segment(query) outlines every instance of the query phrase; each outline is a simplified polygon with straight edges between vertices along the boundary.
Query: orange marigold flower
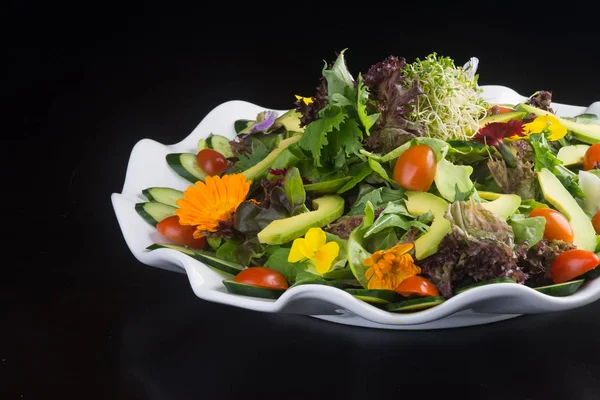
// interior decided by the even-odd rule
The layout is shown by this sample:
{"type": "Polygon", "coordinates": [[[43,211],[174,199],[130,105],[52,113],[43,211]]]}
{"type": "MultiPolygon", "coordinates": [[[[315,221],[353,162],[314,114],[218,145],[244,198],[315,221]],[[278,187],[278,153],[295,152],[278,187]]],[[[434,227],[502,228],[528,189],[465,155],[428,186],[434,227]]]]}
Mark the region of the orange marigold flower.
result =
{"type": "Polygon", "coordinates": [[[413,248],[413,243],[397,245],[384,251],[380,250],[373,253],[371,257],[366,258],[362,263],[369,268],[365,271],[365,276],[368,281],[368,289],[382,289],[393,290],[405,279],[416,275],[421,272],[421,268],[415,265],[412,255],[406,253],[413,248]]]}
{"type": "Polygon", "coordinates": [[[250,188],[251,181],[247,181],[243,174],[231,174],[221,177],[217,176],[211,177],[207,175],[205,182],[199,181],[194,185],[188,187],[184,192],[184,197],[176,201],[179,208],[175,212],[179,217],[180,224],[196,226],[193,238],[199,238],[203,236],[202,232],[216,232],[220,223],[230,221],[239,205],[245,200],[250,188]]]}

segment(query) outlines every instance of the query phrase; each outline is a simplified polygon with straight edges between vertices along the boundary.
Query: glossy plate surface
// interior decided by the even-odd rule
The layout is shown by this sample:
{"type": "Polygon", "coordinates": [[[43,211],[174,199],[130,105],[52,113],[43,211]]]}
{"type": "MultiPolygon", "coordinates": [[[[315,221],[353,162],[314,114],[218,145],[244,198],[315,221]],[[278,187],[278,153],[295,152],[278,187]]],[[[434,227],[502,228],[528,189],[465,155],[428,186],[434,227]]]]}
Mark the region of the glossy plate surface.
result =
{"type": "MultiPolygon", "coordinates": [[[[112,193],[111,200],[117,219],[128,247],[137,260],[147,265],[187,274],[192,290],[201,299],[264,312],[287,312],[308,315],[337,323],[375,328],[394,329],[436,329],[477,325],[499,321],[525,314],[567,310],[588,304],[600,298],[600,279],[585,283],[576,293],[567,297],[551,297],[523,285],[509,284],[498,284],[475,288],[455,296],[433,308],[409,314],[396,314],[384,311],[368,304],[341,290],[323,285],[303,285],[290,289],[276,300],[254,298],[228,293],[222,283],[223,275],[182,253],[172,249],[144,250],[154,242],[166,242],[163,237],[137,214],[134,207],[137,202],[147,201],[141,194],[144,188],[162,186],[183,190],[191,184],[172,171],[164,160],[167,153],[182,152],[195,152],[198,139],[208,136],[211,132],[234,138],[233,122],[238,119],[254,119],[258,113],[268,109],[248,102],[235,100],[221,104],[210,112],[188,136],[178,143],[167,145],[148,139],[140,140],[132,150],[127,168],[124,186],[121,193],[112,193]]],[[[486,99],[491,102],[514,104],[526,98],[508,87],[491,85],[482,87],[486,99]]],[[[558,116],[571,116],[588,112],[600,114],[600,102],[595,102],[589,108],[552,102],[552,106],[558,116]]],[[[287,110],[276,110],[282,113],[287,110]]]]}

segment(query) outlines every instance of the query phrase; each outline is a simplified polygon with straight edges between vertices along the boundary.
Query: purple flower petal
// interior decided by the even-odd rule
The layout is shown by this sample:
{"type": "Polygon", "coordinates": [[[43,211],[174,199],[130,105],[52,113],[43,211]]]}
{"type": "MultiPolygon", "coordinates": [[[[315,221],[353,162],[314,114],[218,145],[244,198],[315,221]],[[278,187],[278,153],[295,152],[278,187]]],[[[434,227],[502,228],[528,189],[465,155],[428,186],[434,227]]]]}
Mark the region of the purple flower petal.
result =
{"type": "Polygon", "coordinates": [[[278,115],[276,111],[264,111],[258,115],[257,123],[251,127],[249,131],[250,133],[261,132],[265,131],[273,125],[278,115]]]}

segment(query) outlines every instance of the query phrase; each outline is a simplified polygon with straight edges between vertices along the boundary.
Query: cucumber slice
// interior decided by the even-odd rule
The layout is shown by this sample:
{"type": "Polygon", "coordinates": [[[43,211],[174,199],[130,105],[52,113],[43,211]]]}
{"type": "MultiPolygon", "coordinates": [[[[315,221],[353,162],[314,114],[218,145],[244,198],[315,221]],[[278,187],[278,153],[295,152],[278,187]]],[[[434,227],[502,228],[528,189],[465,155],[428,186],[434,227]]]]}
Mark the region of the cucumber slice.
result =
{"type": "Polygon", "coordinates": [[[374,304],[387,304],[393,302],[399,298],[398,294],[391,290],[380,290],[358,289],[345,289],[345,291],[362,300],[369,303],[374,304]]]}
{"type": "Polygon", "coordinates": [[[201,151],[200,150],[208,148],[207,144],[205,139],[199,139],[197,145],[197,152],[201,151]]]}
{"type": "Polygon", "coordinates": [[[183,193],[182,191],[166,187],[150,187],[142,190],[142,194],[150,201],[154,201],[158,202],[175,207],[178,207],[176,203],[177,200],[184,197],[183,193]]]}
{"type": "Polygon", "coordinates": [[[160,248],[171,248],[182,252],[188,255],[210,267],[235,276],[245,268],[242,265],[220,259],[204,250],[197,250],[184,246],[165,243],[155,243],[145,248],[148,250],[154,250],[160,248]]]}
{"type": "Polygon", "coordinates": [[[166,160],[169,166],[179,175],[190,182],[195,183],[198,181],[204,181],[207,175],[199,166],[196,159],[196,154],[192,153],[171,153],[166,155],[166,160]]]}
{"type": "Polygon", "coordinates": [[[331,194],[335,193],[345,185],[349,181],[354,177],[348,176],[342,178],[326,181],[308,184],[304,185],[305,191],[310,193],[317,194],[331,194]]]}
{"type": "Polygon", "coordinates": [[[279,289],[267,288],[256,286],[250,285],[243,283],[236,282],[232,280],[223,280],[223,283],[226,288],[228,292],[235,294],[243,295],[253,297],[257,297],[271,299],[276,299],[280,297],[285,291],[284,289],[279,289]]]}
{"type": "Polygon", "coordinates": [[[576,292],[585,280],[584,278],[577,280],[551,285],[534,288],[533,289],[550,296],[561,297],[570,295],[576,292]]]}
{"type": "Polygon", "coordinates": [[[391,303],[384,306],[384,309],[391,312],[412,312],[422,310],[436,306],[444,302],[445,298],[441,296],[433,296],[429,297],[426,297],[407,300],[399,302],[391,303]]]}
{"type": "Polygon", "coordinates": [[[600,277],[600,266],[598,266],[593,269],[588,271],[579,277],[585,280],[586,280],[594,279],[600,277]]]}
{"type": "Polygon", "coordinates": [[[168,217],[175,215],[175,211],[177,208],[169,205],[154,201],[150,201],[148,202],[143,202],[135,204],[135,209],[138,214],[147,222],[151,225],[155,227],[159,222],[168,217]]]}
{"type": "Polygon", "coordinates": [[[224,136],[215,134],[210,134],[206,139],[206,143],[207,147],[216,151],[220,153],[227,158],[234,157],[234,154],[231,148],[230,139],[224,136]]]}
{"type": "Polygon", "coordinates": [[[456,289],[455,293],[456,295],[473,288],[488,285],[502,283],[511,283],[515,284],[516,283],[513,279],[506,277],[501,277],[499,278],[483,281],[478,282],[474,284],[462,287],[456,289]]]}

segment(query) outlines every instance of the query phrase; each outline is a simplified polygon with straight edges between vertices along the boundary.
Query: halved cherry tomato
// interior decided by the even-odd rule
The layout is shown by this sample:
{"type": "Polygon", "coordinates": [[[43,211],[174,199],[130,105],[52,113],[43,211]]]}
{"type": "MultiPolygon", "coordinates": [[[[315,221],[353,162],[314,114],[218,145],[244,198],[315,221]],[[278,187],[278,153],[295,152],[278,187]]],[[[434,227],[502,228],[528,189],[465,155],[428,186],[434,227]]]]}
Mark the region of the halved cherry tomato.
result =
{"type": "Polygon", "coordinates": [[[196,158],[198,164],[209,176],[219,175],[227,169],[228,163],[227,159],[220,153],[212,149],[202,149],[197,153],[196,158]]]}
{"type": "Polygon", "coordinates": [[[156,226],[159,233],[178,244],[188,246],[195,249],[203,249],[207,241],[205,236],[196,240],[193,236],[193,232],[195,231],[195,227],[190,225],[181,225],[179,222],[179,216],[175,215],[161,220],[156,226]]]}
{"type": "Polygon", "coordinates": [[[589,147],[586,152],[584,156],[583,163],[583,169],[587,171],[596,168],[600,168],[600,142],[589,147]]]}
{"type": "Polygon", "coordinates": [[[400,156],[396,161],[393,172],[393,179],[404,188],[410,190],[425,192],[429,189],[435,177],[437,162],[434,151],[428,145],[415,145],[410,147],[405,151],[400,156]]]}
{"type": "Polygon", "coordinates": [[[600,211],[599,211],[593,216],[592,221],[592,223],[596,233],[600,235],[600,211]]]}
{"type": "Polygon", "coordinates": [[[408,297],[412,295],[425,296],[439,296],[439,291],[431,281],[423,277],[419,276],[414,276],[409,278],[405,279],[396,287],[395,292],[405,297],[408,297]]]}
{"type": "Polygon", "coordinates": [[[550,241],[555,240],[562,240],[566,242],[572,242],[574,239],[574,232],[569,222],[565,216],[559,212],[553,209],[544,207],[539,207],[531,211],[528,217],[536,217],[543,216],[546,220],[544,235],[545,238],[550,241]]]}
{"type": "Polygon", "coordinates": [[[568,250],[558,255],[552,264],[550,272],[552,281],[556,284],[566,282],[580,276],[586,272],[592,270],[600,265],[600,257],[593,252],[579,249],[574,249],[572,250],[568,250]]]}
{"type": "Polygon", "coordinates": [[[235,276],[233,280],[236,282],[260,287],[278,289],[288,289],[288,284],[284,276],[277,271],[269,268],[258,266],[254,266],[243,270],[235,276]]]}

